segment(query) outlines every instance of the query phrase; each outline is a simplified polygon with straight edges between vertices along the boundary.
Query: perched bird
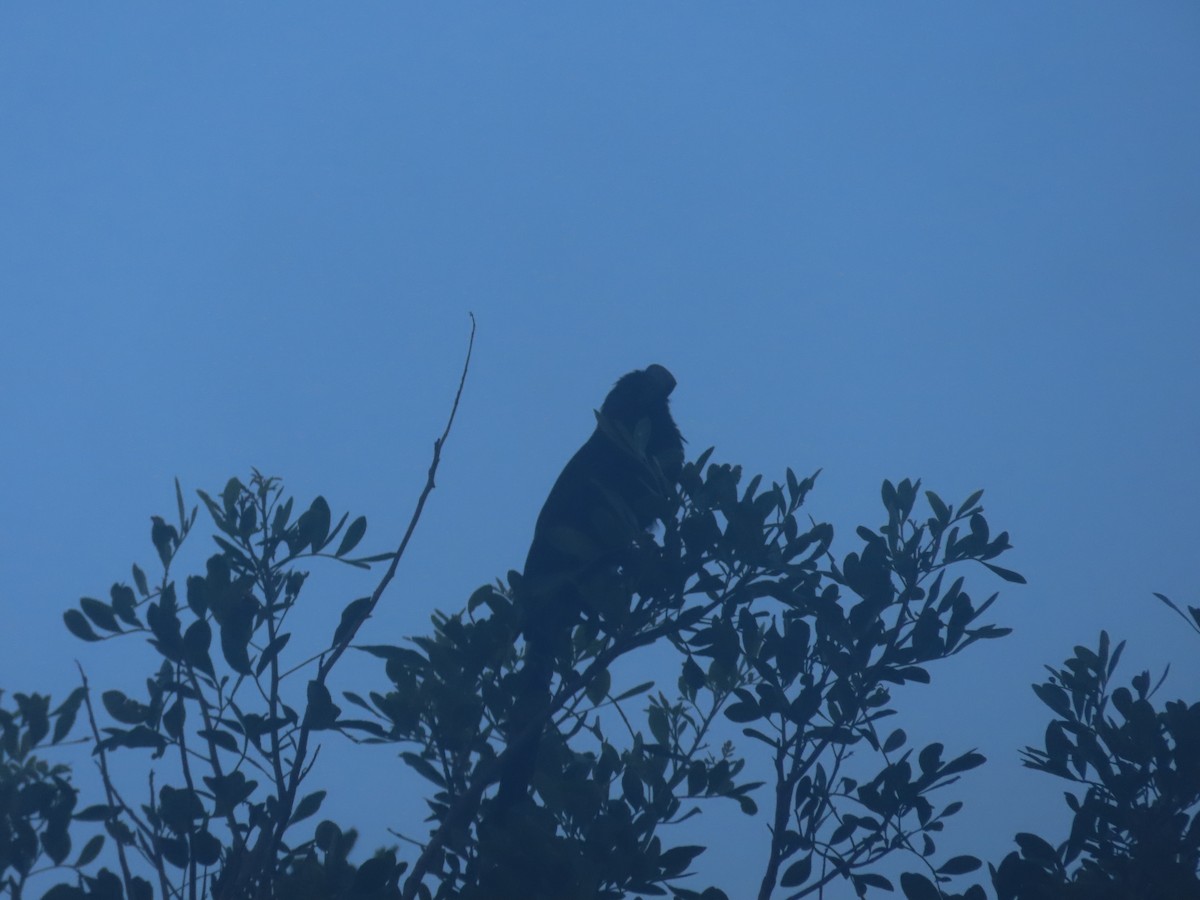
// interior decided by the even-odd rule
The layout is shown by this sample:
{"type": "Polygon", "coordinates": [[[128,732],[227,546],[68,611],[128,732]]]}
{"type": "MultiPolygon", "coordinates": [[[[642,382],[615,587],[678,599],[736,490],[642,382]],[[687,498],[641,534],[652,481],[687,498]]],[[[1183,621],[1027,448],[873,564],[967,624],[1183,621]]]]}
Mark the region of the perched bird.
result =
{"type": "Polygon", "coordinates": [[[508,740],[521,742],[509,752],[509,762],[501,774],[497,803],[502,810],[527,795],[535,764],[540,730],[534,725],[547,717],[554,663],[568,650],[571,633],[585,612],[585,595],[588,582],[619,569],[633,547],[636,538],[664,514],[683,466],[683,440],[669,409],[669,397],[677,383],[667,368],[656,364],[626,374],[618,380],[599,409],[595,431],[568,462],[554,484],[540,512],[515,599],[526,650],[519,690],[507,728],[508,740]]]}

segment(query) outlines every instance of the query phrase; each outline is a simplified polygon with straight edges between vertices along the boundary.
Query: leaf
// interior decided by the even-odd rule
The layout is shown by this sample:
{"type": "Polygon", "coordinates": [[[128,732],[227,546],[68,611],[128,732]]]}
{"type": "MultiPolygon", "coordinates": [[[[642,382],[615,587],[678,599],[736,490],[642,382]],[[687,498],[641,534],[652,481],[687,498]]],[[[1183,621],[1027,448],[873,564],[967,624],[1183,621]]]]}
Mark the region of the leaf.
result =
{"type": "Polygon", "coordinates": [[[860,885],[879,888],[883,890],[891,892],[894,888],[891,882],[883,876],[875,873],[863,873],[865,874],[852,875],[856,888],[860,885]]]}
{"type": "Polygon", "coordinates": [[[1014,839],[1025,857],[1033,861],[1054,865],[1059,861],[1055,848],[1042,838],[1034,834],[1028,833],[1018,833],[1014,839]]]}
{"type": "Polygon", "coordinates": [[[147,721],[150,715],[150,708],[143,704],[128,697],[119,690],[109,690],[102,693],[102,703],[112,718],[124,724],[137,725],[147,721]]]}
{"type": "Polygon", "coordinates": [[[181,699],[177,698],[175,702],[164,714],[162,720],[164,728],[168,735],[174,739],[178,740],[181,736],[186,714],[185,707],[181,699]]]}
{"type": "Polygon", "coordinates": [[[222,848],[220,841],[207,830],[202,830],[189,836],[193,860],[203,866],[212,866],[220,859],[222,848]]]}
{"type": "Polygon", "coordinates": [[[206,619],[197,619],[187,629],[183,636],[183,658],[185,662],[197,669],[211,676],[215,673],[209,653],[212,637],[211,627],[206,619]]]}
{"type": "Polygon", "coordinates": [[[599,672],[596,677],[589,682],[586,688],[586,696],[593,706],[599,706],[605,699],[611,687],[611,674],[609,670],[605,669],[599,672]]]}
{"type": "Polygon", "coordinates": [[[810,876],[812,867],[812,855],[809,854],[787,867],[780,880],[781,887],[796,887],[806,882],[810,876]]]}
{"type": "Polygon", "coordinates": [[[411,752],[405,751],[400,754],[402,759],[411,767],[428,780],[439,787],[444,789],[446,785],[445,779],[433,766],[430,762],[411,752]]]}
{"type": "Polygon", "coordinates": [[[969,751],[947,762],[939,773],[939,777],[945,777],[972,769],[982,765],[986,762],[986,756],[974,751],[969,751]]]}
{"type": "Polygon", "coordinates": [[[760,709],[756,702],[741,702],[732,704],[724,710],[725,716],[731,721],[738,723],[745,723],[755,721],[761,717],[760,709]]]}
{"type": "Polygon", "coordinates": [[[972,512],[974,507],[981,498],[984,492],[983,490],[977,490],[968,497],[959,507],[959,517],[964,516],[972,512]]]}
{"type": "Polygon", "coordinates": [[[621,779],[621,785],[624,798],[635,810],[639,810],[644,806],[645,800],[642,782],[630,766],[626,766],[621,779]]]}
{"type": "Polygon", "coordinates": [[[967,855],[959,855],[948,860],[936,870],[938,874],[945,875],[960,875],[968,873],[981,867],[981,863],[979,859],[973,856],[967,855]]]}
{"type": "Polygon", "coordinates": [[[680,678],[681,691],[686,688],[685,694],[689,692],[689,696],[693,696],[704,686],[706,678],[703,670],[695,661],[692,656],[688,655],[685,660],[680,678]]]}
{"type": "Polygon", "coordinates": [[[260,676],[263,672],[284,648],[290,640],[291,632],[278,635],[269,643],[262,653],[255,667],[255,674],[260,676]]]}
{"type": "Polygon", "coordinates": [[[365,516],[360,516],[351,523],[342,539],[334,556],[340,557],[354,549],[361,540],[365,533],[367,526],[367,521],[365,516]]]}
{"type": "Polygon", "coordinates": [[[103,846],[105,839],[104,834],[97,834],[92,837],[84,846],[74,864],[77,868],[86,866],[94,860],[99,854],[103,846]]]}
{"type": "Polygon", "coordinates": [[[664,876],[668,878],[677,876],[683,873],[691,863],[694,858],[704,852],[705,848],[701,846],[689,845],[685,846],[678,846],[667,850],[659,857],[658,864],[664,876]]]}
{"type": "Polygon", "coordinates": [[[152,524],[151,539],[164,567],[168,566],[179,542],[178,532],[173,526],[169,525],[160,516],[151,516],[152,524]]]}
{"type": "Polygon", "coordinates": [[[323,545],[328,534],[331,522],[331,513],[328,503],[322,496],[317,496],[308,509],[299,517],[297,525],[300,541],[299,550],[302,551],[307,546],[311,546],[314,552],[318,552],[323,545]]]}
{"type": "Polygon", "coordinates": [[[213,816],[222,817],[227,816],[240,804],[250,797],[257,785],[257,781],[247,780],[242,772],[236,770],[222,776],[204,776],[203,780],[213,793],[215,803],[213,816]]]}
{"type": "Polygon", "coordinates": [[[116,809],[105,804],[97,804],[85,808],[73,816],[74,820],[96,822],[106,820],[111,815],[115,814],[116,809]]]}
{"type": "Polygon", "coordinates": [[[903,746],[907,739],[906,734],[903,729],[897,729],[889,735],[883,746],[884,752],[892,752],[903,746]]]}
{"type": "Polygon", "coordinates": [[[72,609],[64,612],[63,617],[67,629],[75,636],[85,641],[92,642],[103,640],[92,629],[87,619],[79,610],[72,609]]]}
{"type": "Polygon", "coordinates": [[[925,776],[932,776],[938,769],[941,759],[941,755],[944,748],[943,744],[934,742],[922,749],[918,757],[918,760],[921,771],[925,776]]]}
{"type": "Polygon", "coordinates": [[[294,824],[316,813],[320,808],[326,795],[326,791],[319,790],[307,795],[299,801],[291,818],[288,824],[294,824]]]}
{"type": "Polygon", "coordinates": [[[159,792],[159,812],[164,823],[176,834],[185,835],[191,831],[193,823],[205,815],[204,807],[197,793],[189,788],[177,789],[164,785],[159,792]]]}
{"type": "Polygon", "coordinates": [[[51,860],[57,865],[61,865],[70,853],[71,843],[70,837],[66,828],[61,826],[55,827],[51,823],[41,834],[41,842],[51,860]]]}
{"type": "Polygon", "coordinates": [[[178,477],[174,477],[174,484],[177,503],[177,510],[181,527],[185,527],[187,520],[184,501],[181,486],[178,477]]]}
{"type": "Polygon", "coordinates": [[[925,493],[926,498],[938,522],[944,524],[949,522],[950,518],[950,510],[937,494],[932,491],[927,490],[925,493]]]}
{"type": "Polygon", "coordinates": [[[350,896],[356,897],[373,895],[377,896],[386,889],[391,878],[396,868],[394,853],[390,852],[386,853],[365,860],[355,873],[351,888],[350,896]]]}
{"type": "Polygon", "coordinates": [[[1016,572],[987,562],[981,561],[984,566],[1007,582],[1018,584],[1026,584],[1027,580],[1023,576],[1016,572]]]}
{"type": "Polygon", "coordinates": [[[121,630],[113,610],[110,606],[97,599],[86,597],[80,599],[80,606],[83,612],[97,627],[110,632],[120,632],[121,630]]]}
{"type": "Polygon", "coordinates": [[[224,749],[232,753],[237,753],[239,748],[236,738],[228,731],[212,728],[214,729],[204,729],[197,732],[198,736],[207,741],[211,741],[214,746],[224,749]]]}
{"type": "Polygon", "coordinates": [[[669,743],[669,728],[667,716],[665,710],[660,706],[656,705],[651,707],[648,713],[648,725],[652,735],[659,744],[666,745],[669,743]]]}
{"type": "Polygon", "coordinates": [[[1041,701],[1057,714],[1065,718],[1070,716],[1070,701],[1066,692],[1059,685],[1047,683],[1033,685],[1032,689],[1041,701]]]}
{"type": "Polygon", "coordinates": [[[654,687],[654,681],[647,681],[639,684],[631,688],[614,698],[617,703],[631,697],[646,692],[654,687]]]}
{"type": "Polygon", "coordinates": [[[754,728],[745,728],[741,731],[747,736],[760,741],[776,749],[780,747],[780,740],[771,738],[761,731],[754,728]]]}
{"type": "Polygon", "coordinates": [[[350,602],[343,610],[339,624],[336,629],[331,646],[335,647],[340,646],[350,639],[365,620],[369,613],[372,601],[372,597],[363,597],[350,602]]]}
{"type": "Polygon", "coordinates": [[[132,574],[135,584],[141,596],[148,597],[149,593],[147,580],[145,575],[140,567],[135,564],[132,567],[132,574]]]}
{"type": "Polygon", "coordinates": [[[136,600],[133,590],[126,585],[115,583],[110,590],[111,608],[121,620],[135,627],[140,625],[136,615],[136,600]]]}
{"type": "Polygon", "coordinates": [[[342,838],[342,831],[335,823],[329,820],[324,820],[317,825],[314,834],[314,842],[319,849],[325,852],[329,852],[336,842],[342,838]]]}
{"type": "Polygon", "coordinates": [[[56,744],[67,736],[74,724],[77,714],[85,695],[85,689],[80,687],[73,690],[66,700],[61,704],[56,711],[57,718],[55,723],[52,742],[56,744]]]}
{"type": "Polygon", "coordinates": [[[899,517],[899,507],[896,489],[889,479],[884,479],[881,488],[881,496],[883,504],[888,512],[890,516],[899,517]]]}
{"type": "Polygon", "coordinates": [[[174,605],[173,592],[164,591],[158,603],[151,603],[147,609],[147,622],[155,639],[153,643],[164,657],[174,662],[182,660],[184,647],[180,628],[181,624],[174,605]]]}
{"type": "Polygon", "coordinates": [[[907,900],[940,900],[942,896],[934,884],[922,875],[915,873],[903,873],[900,877],[901,888],[907,900]]]}
{"type": "Polygon", "coordinates": [[[252,670],[248,653],[248,646],[254,630],[254,617],[257,610],[257,604],[251,597],[244,595],[229,603],[224,612],[220,626],[220,640],[222,653],[228,664],[239,674],[250,675],[252,670]]]}
{"type": "Polygon", "coordinates": [[[307,693],[308,705],[305,713],[304,724],[312,730],[323,730],[333,727],[341,710],[332,700],[330,693],[323,683],[312,679],[308,684],[307,693]]]}

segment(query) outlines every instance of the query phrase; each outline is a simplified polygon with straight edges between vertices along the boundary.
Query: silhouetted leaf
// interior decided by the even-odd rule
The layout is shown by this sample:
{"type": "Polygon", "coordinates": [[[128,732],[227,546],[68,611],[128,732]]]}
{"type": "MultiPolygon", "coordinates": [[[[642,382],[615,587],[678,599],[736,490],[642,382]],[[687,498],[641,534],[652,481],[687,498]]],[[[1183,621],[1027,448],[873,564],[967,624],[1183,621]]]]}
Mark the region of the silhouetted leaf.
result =
{"type": "Polygon", "coordinates": [[[413,753],[405,751],[400,754],[402,759],[421,775],[436,785],[441,788],[445,788],[445,781],[442,775],[426,760],[413,753]]]}
{"type": "Polygon", "coordinates": [[[316,813],[320,808],[326,795],[326,791],[320,790],[307,795],[299,801],[291,818],[289,824],[294,824],[316,813]]]}
{"type": "Polygon", "coordinates": [[[275,636],[277,637],[269,643],[260,656],[255,668],[256,675],[261,675],[263,672],[286,646],[290,640],[291,636],[290,632],[275,636]]]}
{"type": "Polygon", "coordinates": [[[99,854],[105,842],[105,835],[98,834],[91,837],[80,852],[74,864],[76,868],[81,868],[91,863],[99,854]]]}
{"type": "Polygon", "coordinates": [[[237,753],[239,749],[239,745],[237,740],[230,732],[223,729],[210,728],[208,729],[203,729],[197,732],[198,736],[205,740],[211,741],[216,746],[226,750],[232,753],[237,753]]]}
{"type": "Polygon", "coordinates": [[[118,584],[113,584],[110,590],[111,607],[119,619],[135,627],[140,625],[136,612],[136,600],[133,590],[126,585],[118,584]]]}
{"type": "Polygon", "coordinates": [[[72,609],[64,612],[63,617],[67,629],[75,636],[85,641],[94,642],[102,639],[94,632],[85,616],[78,610],[72,609]]]}
{"type": "Polygon", "coordinates": [[[364,620],[370,610],[372,597],[362,597],[350,602],[343,610],[339,624],[336,629],[331,646],[336,647],[347,641],[364,620]]]}
{"type": "Polygon", "coordinates": [[[907,739],[906,734],[903,729],[895,729],[886,740],[883,746],[883,751],[889,753],[898,749],[903,746],[907,739]]]}
{"type": "Polygon", "coordinates": [[[331,512],[327,502],[321,495],[314,499],[308,510],[301,514],[297,522],[300,551],[305,547],[311,547],[313,552],[317,552],[325,541],[331,524],[331,512]]]}
{"type": "Polygon", "coordinates": [[[136,587],[143,598],[149,595],[148,585],[146,577],[142,569],[135,564],[132,567],[132,574],[136,587]]]}
{"type": "Polygon", "coordinates": [[[329,692],[325,685],[316,680],[311,680],[308,684],[307,694],[308,704],[305,714],[304,724],[313,730],[321,730],[333,727],[341,710],[332,700],[329,692]]]}
{"type": "Polygon", "coordinates": [[[340,557],[351,551],[358,545],[365,533],[367,526],[367,521],[365,516],[360,516],[351,523],[341,541],[335,555],[340,557]]]}
{"type": "Polygon", "coordinates": [[[203,780],[213,793],[215,806],[213,814],[217,817],[224,817],[229,815],[236,807],[249,798],[257,785],[256,781],[247,780],[244,774],[240,771],[235,770],[224,775],[218,776],[204,776],[203,780]]]}
{"type": "Polygon", "coordinates": [[[585,692],[588,699],[594,706],[600,705],[606,697],[611,687],[611,674],[609,670],[605,669],[597,673],[595,677],[590,680],[586,688],[585,692]]]}
{"type": "Polygon", "coordinates": [[[794,887],[804,884],[811,875],[813,860],[812,855],[808,854],[790,865],[785,869],[780,880],[781,887],[794,887]]]}
{"type": "Polygon", "coordinates": [[[903,873],[900,877],[901,888],[907,900],[941,900],[941,895],[935,885],[924,876],[916,873],[903,873]]]}
{"type": "Polygon", "coordinates": [[[223,848],[219,840],[207,830],[202,830],[190,835],[191,853],[195,861],[202,866],[211,866],[218,862],[223,848]]]}
{"type": "Polygon", "coordinates": [[[117,632],[121,631],[113,611],[108,604],[94,598],[84,597],[80,599],[80,607],[89,620],[98,627],[106,631],[117,632]]]}
{"type": "Polygon", "coordinates": [[[631,697],[644,693],[654,687],[654,681],[647,681],[630,688],[613,699],[617,702],[620,702],[631,697]]]}
{"type": "Polygon", "coordinates": [[[164,714],[162,720],[164,729],[169,736],[178,740],[182,734],[182,730],[185,719],[185,707],[182,701],[178,697],[169,709],[164,714]]]}
{"type": "Polygon", "coordinates": [[[117,690],[104,691],[101,699],[105,708],[114,719],[125,724],[135,725],[143,723],[149,718],[150,708],[134,700],[117,690]]]}
{"type": "Polygon", "coordinates": [[[975,870],[981,867],[981,863],[979,859],[973,856],[967,855],[959,855],[948,860],[936,870],[938,874],[951,876],[965,874],[975,870]]]}
{"type": "Polygon", "coordinates": [[[1023,576],[1016,572],[987,562],[981,562],[984,566],[1007,582],[1018,584],[1026,584],[1027,580],[1023,576]]]}

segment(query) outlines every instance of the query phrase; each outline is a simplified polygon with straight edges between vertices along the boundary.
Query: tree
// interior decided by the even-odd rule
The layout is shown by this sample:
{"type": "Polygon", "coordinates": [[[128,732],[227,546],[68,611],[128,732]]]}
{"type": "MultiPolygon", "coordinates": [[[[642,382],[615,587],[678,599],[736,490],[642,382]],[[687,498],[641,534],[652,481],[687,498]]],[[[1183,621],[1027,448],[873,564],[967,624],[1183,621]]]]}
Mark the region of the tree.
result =
{"type": "Polygon", "coordinates": [[[956,510],[929,493],[932,515],[919,525],[910,518],[920,485],[884,483],[885,526],[858,530],[863,549],[833,560],[829,525],[799,526],[799,512],[815,480],[792,476],[764,491],[758,477],[742,490],[737,467],[708,464],[707,452],[683,471],[679,515],[669,519],[661,543],[645,535],[626,570],[594,586],[572,641],[572,666],[559,677],[547,712],[535,780],[541,803],[524,810],[520,827],[490,830],[491,794],[507,751],[500,729],[514,701],[519,655],[512,593],[504,584],[480,588],[460,614],[436,616],[434,633],[410,646],[362,645],[385,662],[390,690],[342,695],[365,716],[349,719],[326,685],[329,672],[378,597],[349,603],[325,653],[312,662],[302,705],[287,694],[285,620],[307,581],[297,564],[323,555],[361,566],[382,560],[348,558],[366,530],[363,519],[332,525],[328,504],[319,497],[298,518],[276,479],[231,480],[218,498],[201,493],[219,552],[186,581],[186,603],[178,603],[171,562],[196,523],[177,492],[178,528],[156,518],[151,536],[164,572],[155,586],[135,567],[133,587],[115,584],[108,603],[88,598],[65,616],[69,629],[85,640],[145,634],[165,661],[140,699],[109,690],[101,698],[114,726],[92,725],[98,758],[120,751],[178,756],[182,781],[158,786],[140,807],[105,777],[108,802],[85,809],[83,819],[101,817],[122,854],[122,874],[81,878],[54,896],[100,896],[118,882],[130,896],[150,896],[124,852],[140,853],[164,897],[195,890],[215,897],[284,896],[286,884],[303,883],[320,896],[613,896],[666,889],[681,897],[702,895],[678,884],[700,847],[668,845],[670,826],[716,798],[729,798],[749,813],[758,808],[738,748],[707,743],[721,714],[742,725],[747,739],[767,748],[778,780],[770,793],[773,833],[761,897],[783,886],[799,897],[845,879],[861,894],[886,882],[870,868],[896,849],[914,853],[927,869],[903,885],[912,896],[979,863],[963,857],[933,866],[934,837],[958,805],[935,809],[927,796],[984,760],[970,750],[947,758],[940,743],[907,752],[903,731],[880,732],[892,684],[929,679],[924,666],[1004,630],[974,624],[995,598],[975,607],[959,578],[946,585],[946,569],[975,560],[1013,581],[1020,577],[989,562],[1008,547],[1006,535],[991,537],[975,495],[956,510]],[[433,784],[433,831],[411,862],[382,853],[355,870],[345,859],[345,833],[329,822],[300,842],[289,835],[320,808],[323,791],[303,791],[316,732],[334,730],[365,740],[403,743],[403,758],[433,784]],[[612,687],[611,665],[622,656],[665,642],[679,658],[677,691],[612,687]],[[877,760],[874,772],[848,774],[859,750],[877,760]],[[643,726],[629,701],[644,696],[643,726]],[[616,720],[625,725],[625,739],[608,736],[616,720]]]}
{"type": "MultiPolygon", "coordinates": [[[[1084,792],[1065,794],[1074,817],[1068,838],[1057,846],[1030,832],[1016,835],[1018,850],[1010,853],[992,873],[999,900],[1049,900],[1053,898],[1100,900],[1151,897],[1161,900],[1186,900],[1200,896],[1200,705],[1176,699],[1157,709],[1152,701],[1163,679],[1152,688],[1148,670],[1133,677],[1129,687],[1109,688],[1125,646],[1123,641],[1113,647],[1108,634],[1102,631],[1095,651],[1079,645],[1061,668],[1047,667],[1051,677],[1033,689],[1055,716],[1046,729],[1043,747],[1028,747],[1023,751],[1024,765],[1079,785],[1084,792]]],[[[1189,606],[1189,624],[1200,633],[1200,608],[1189,606]]],[[[1167,597],[1155,595],[1181,613],[1167,597]]]]}
{"type": "MultiPolygon", "coordinates": [[[[981,867],[975,857],[938,858],[935,838],[962,804],[937,798],[984,757],[940,742],[912,749],[902,728],[890,727],[893,685],[928,682],[932,664],[1008,630],[981,621],[997,596],[974,602],[960,570],[977,565],[1012,583],[1024,579],[994,562],[1009,546],[1007,533],[992,534],[977,492],[955,508],[910,479],[882,484],[882,526],[857,529],[857,548],[835,558],[831,526],[802,518],[817,475],[768,484],[704,453],[684,465],[659,538],[639,531],[622,563],[585,582],[569,642],[557,649],[549,698],[525,726],[537,736],[530,801],[501,816],[495,800],[496,785],[523,737],[507,730],[523,682],[519,575],[479,588],[458,612],[436,614],[431,634],[398,646],[357,639],[389,582],[431,491],[446,427],[409,528],[395,553],[351,557],[367,531],[364,518],[334,517],[321,496],[299,510],[277,479],[257,473],[200,497],[217,548],[201,572],[181,578],[173,569],[180,546],[198,530],[177,483],[175,525],[155,516],[150,535],[162,573],[153,581],[135,564],[132,585],[114,584],[107,601],[87,597],[64,616],[71,633],[88,642],[145,636],[163,661],[140,696],[102,691],[104,724],[87,682],[56,711],[61,739],[78,709],[85,709],[106,798],[74,813],[74,789],[60,769],[37,770],[55,781],[36,822],[19,809],[15,818],[50,836],[0,860],[18,894],[40,848],[76,874],[51,897],[618,897],[652,893],[715,900],[726,895],[682,880],[702,847],[673,843],[672,826],[725,800],[749,814],[765,803],[769,826],[759,897],[812,897],[838,883],[860,895],[892,887],[877,866],[889,854],[907,853],[919,868],[899,880],[907,897],[984,897],[980,884],[952,894],[951,880],[981,867]],[[403,760],[430,783],[431,828],[407,855],[385,849],[356,867],[348,858],[357,834],[316,818],[325,793],[313,784],[315,742],[336,732],[357,741],[396,744],[403,760]],[[388,563],[372,595],[349,602],[323,651],[299,662],[290,657],[288,614],[300,602],[317,558],[364,568],[388,563]],[[386,686],[334,695],[330,673],[351,647],[382,660],[386,686]],[[156,775],[140,798],[111,776],[106,760],[113,753],[146,754],[156,775]],[[667,684],[620,684],[614,674],[621,659],[648,651],[674,670],[667,684]],[[71,864],[67,819],[104,826],[71,864]],[[119,871],[90,870],[104,843],[119,871]],[[740,739],[717,738],[722,721],[740,727],[740,739]]],[[[49,700],[27,701],[0,724],[45,735],[49,700]]],[[[38,740],[17,741],[27,759],[38,740]]]]}

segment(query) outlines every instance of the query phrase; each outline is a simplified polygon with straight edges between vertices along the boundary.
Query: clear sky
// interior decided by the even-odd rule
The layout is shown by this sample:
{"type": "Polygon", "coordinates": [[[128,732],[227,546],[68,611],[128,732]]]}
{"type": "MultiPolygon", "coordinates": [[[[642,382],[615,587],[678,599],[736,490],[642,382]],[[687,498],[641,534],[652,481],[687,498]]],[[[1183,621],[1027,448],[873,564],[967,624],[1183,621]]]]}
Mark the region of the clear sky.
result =
{"type": "MultiPolygon", "coordinates": [[[[1010,530],[1015,549],[1001,561],[1029,577],[1027,588],[1004,586],[992,620],[1016,631],[935,669],[932,687],[904,693],[903,723],[915,737],[982,749],[991,761],[945,795],[968,801],[942,846],[999,860],[1019,829],[1064,836],[1060,784],[1018,767],[1017,749],[1040,739],[1049,715],[1028,686],[1103,628],[1130,641],[1121,679],[1172,663],[1164,695],[1200,699],[1200,647],[1150,592],[1197,604],[1200,285],[1200,7],[1192,3],[1037,3],[206,4],[202,6],[6,4],[0,14],[0,502],[3,513],[0,688],[68,692],[80,659],[97,685],[135,688],[150,670],[131,644],[82,645],[64,632],[61,611],[153,560],[148,516],[173,511],[172,478],[212,492],[253,466],[282,477],[293,493],[369,516],[368,549],[386,551],[401,536],[454,392],[472,311],[479,321],[475,362],[427,515],[368,637],[386,643],[426,631],[432,609],[458,609],[474,588],[521,564],[538,508],[561,465],[592,428],[592,412],[620,373],[658,361],[677,375],[674,412],[694,454],[713,444],[718,458],[774,478],[824,468],[808,508],[837,527],[846,553],[856,524],[880,524],[879,482],[917,476],[952,503],[981,487],[992,528],[1010,530]]],[[[424,811],[391,751],[365,754],[331,737],[314,778],[332,788],[326,813],[362,829],[364,850],[391,841],[384,827],[415,828],[424,811]]],[[[736,897],[757,881],[766,833],[729,807],[712,807],[695,837],[719,843],[699,868],[736,897]]],[[[314,648],[366,583],[321,570],[308,587],[314,648]]],[[[383,685],[380,667],[349,660],[340,689],[383,685]]],[[[1000,586],[973,572],[978,596],[1000,586]]]]}

